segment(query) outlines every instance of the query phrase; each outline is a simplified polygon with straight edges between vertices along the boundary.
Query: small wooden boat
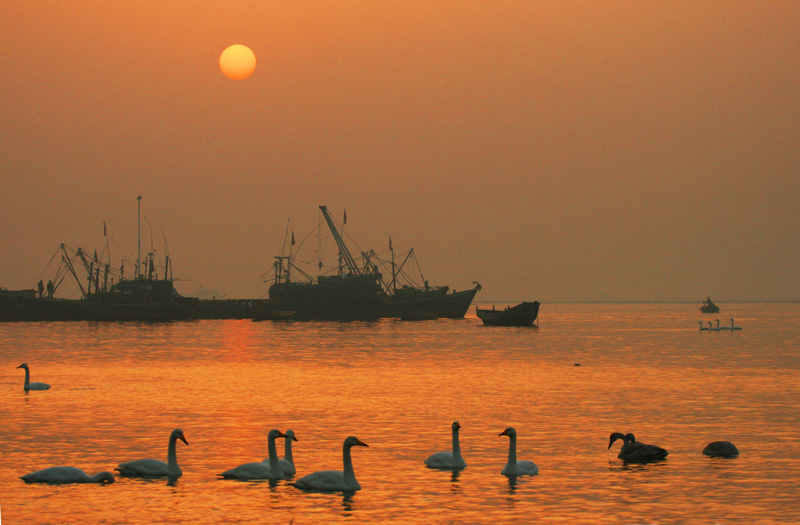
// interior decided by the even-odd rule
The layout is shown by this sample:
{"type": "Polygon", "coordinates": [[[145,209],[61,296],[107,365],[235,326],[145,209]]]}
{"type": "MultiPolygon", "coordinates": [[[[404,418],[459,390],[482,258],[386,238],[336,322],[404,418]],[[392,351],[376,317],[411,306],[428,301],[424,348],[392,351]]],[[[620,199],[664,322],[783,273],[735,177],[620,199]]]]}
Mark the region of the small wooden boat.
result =
{"type": "Polygon", "coordinates": [[[478,318],[482,320],[484,325],[489,326],[533,326],[538,316],[538,312],[540,304],[537,300],[533,302],[523,302],[517,305],[511,307],[507,307],[503,310],[489,309],[481,309],[476,306],[476,313],[478,318]]]}

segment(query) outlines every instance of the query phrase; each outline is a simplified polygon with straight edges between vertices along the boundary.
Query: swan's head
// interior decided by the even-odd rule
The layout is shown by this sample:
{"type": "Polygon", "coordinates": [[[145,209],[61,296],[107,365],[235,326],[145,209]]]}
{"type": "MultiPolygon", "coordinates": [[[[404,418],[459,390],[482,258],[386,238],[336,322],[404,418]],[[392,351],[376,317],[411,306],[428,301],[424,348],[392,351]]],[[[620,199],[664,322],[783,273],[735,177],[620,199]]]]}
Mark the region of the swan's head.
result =
{"type": "Polygon", "coordinates": [[[115,483],[115,479],[114,475],[110,472],[106,471],[101,471],[93,477],[97,478],[99,483],[108,484],[115,483]]]}
{"type": "Polygon", "coordinates": [[[610,438],[608,448],[610,449],[614,442],[618,440],[619,439],[623,440],[624,444],[628,444],[628,438],[624,435],[621,433],[617,432],[610,434],[610,438]]]}
{"type": "Polygon", "coordinates": [[[455,430],[460,429],[461,427],[460,423],[458,421],[454,421],[451,426],[452,429],[455,430]]]}
{"type": "Polygon", "coordinates": [[[501,436],[505,435],[511,437],[516,437],[516,432],[514,428],[512,427],[507,427],[503,432],[498,435],[501,436]]]}
{"type": "Polygon", "coordinates": [[[15,368],[18,368],[16,369],[22,368],[26,370],[29,370],[28,364],[24,363],[15,368]]]}
{"type": "Polygon", "coordinates": [[[344,444],[345,447],[348,448],[355,446],[361,446],[368,447],[370,446],[363,442],[361,440],[354,436],[350,436],[345,439],[344,444]]]}
{"type": "Polygon", "coordinates": [[[171,435],[171,440],[175,440],[179,439],[184,442],[187,446],[189,445],[184,435],[184,432],[180,429],[174,429],[171,435]]]}
{"type": "Polygon", "coordinates": [[[275,441],[277,438],[282,437],[287,437],[284,433],[277,429],[273,429],[269,431],[268,436],[268,440],[271,441],[275,441]]]}
{"type": "Polygon", "coordinates": [[[636,441],[635,437],[633,433],[627,433],[625,437],[627,438],[627,442],[631,443],[635,443],[636,441]]]}
{"type": "Polygon", "coordinates": [[[290,429],[285,432],[284,437],[289,438],[289,439],[294,441],[298,441],[298,440],[295,436],[295,434],[293,430],[290,429]]]}

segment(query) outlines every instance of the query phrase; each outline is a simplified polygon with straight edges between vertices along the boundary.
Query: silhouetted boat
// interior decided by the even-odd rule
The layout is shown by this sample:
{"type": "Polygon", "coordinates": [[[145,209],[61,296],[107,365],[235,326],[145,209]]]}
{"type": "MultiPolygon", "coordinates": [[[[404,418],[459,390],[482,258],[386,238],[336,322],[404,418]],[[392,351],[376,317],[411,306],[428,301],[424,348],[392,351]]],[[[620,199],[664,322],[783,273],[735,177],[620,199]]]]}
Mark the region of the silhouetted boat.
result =
{"type": "MultiPolygon", "coordinates": [[[[331,218],[325,205],[319,208],[338,247],[339,263],[334,275],[321,275],[313,277],[296,265],[294,255],[275,257],[273,283],[269,288],[269,299],[258,303],[254,307],[255,318],[264,318],[272,311],[294,311],[296,319],[316,319],[371,320],[388,317],[400,317],[407,312],[436,312],[438,317],[459,318],[464,316],[480,286],[477,282],[474,287],[461,292],[450,292],[448,287],[431,287],[425,280],[420,287],[407,283],[399,285],[401,277],[407,277],[404,267],[412,261],[416,262],[412,249],[400,265],[396,265],[390,239],[391,261],[382,261],[374,251],[362,252],[360,265],[350,252],[343,239],[340,231],[331,218]],[[385,280],[379,266],[386,268],[391,274],[391,280],[385,280]],[[292,280],[298,274],[302,275],[303,281],[292,280]]],[[[320,260],[319,269],[324,267],[320,260]]],[[[292,247],[295,240],[292,234],[292,247]]]]}
{"type": "Polygon", "coordinates": [[[139,272],[141,256],[137,257],[137,270],[133,279],[126,279],[122,268],[117,272],[107,263],[99,259],[95,251],[94,258],[81,248],[73,252],[63,244],[59,248],[62,260],[53,283],[48,283],[48,291],[24,290],[16,291],[0,290],[0,321],[73,321],[80,320],[103,321],[165,321],[196,318],[199,299],[183,297],[174,289],[169,256],[165,257],[164,276],[159,279],[156,272],[153,252],[148,253],[144,261],[145,272],[139,272]],[[55,298],[55,293],[67,275],[73,276],[81,293],[81,299],[67,299],[55,298]],[[88,275],[83,279],[79,278],[77,269],[82,267],[88,275]]]}
{"type": "Polygon", "coordinates": [[[703,301],[703,305],[700,308],[701,313],[718,313],[720,310],[718,306],[711,301],[710,296],[707,300],[703,301]]]}
{"type": "Polygon", "coordinates": [[[482,320],[484,325],[491,326],[532,326],[537,318],[540,304],[537,300],[533,302],[523,302],[517,305],[511,307],[507,307],[503,310],[489,309],[481,309],[476,306],[476,313],[478,318],[482,320]]]}

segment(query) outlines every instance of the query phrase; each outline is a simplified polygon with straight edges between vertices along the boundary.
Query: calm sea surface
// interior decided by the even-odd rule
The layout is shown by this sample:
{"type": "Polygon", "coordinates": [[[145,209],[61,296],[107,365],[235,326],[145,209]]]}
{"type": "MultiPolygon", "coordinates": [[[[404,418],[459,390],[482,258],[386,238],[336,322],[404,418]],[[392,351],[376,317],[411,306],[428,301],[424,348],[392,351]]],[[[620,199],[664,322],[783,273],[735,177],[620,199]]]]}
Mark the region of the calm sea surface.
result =
{"type": "Polygon", "coordinates": [[[0,514],[4,523],[311,523],[334,522],[477,523],[797,523],[800,515],[800,304],[722,304],[720,315],[699,315],[698,305],[585,305],[543,304],[538,328],[486,328],[470,313],[467,319],[407,322],[388,320],[373,323],[204,321],[163,324],[131,323],[0,323],[0,514]],[[316,470],[341,469],[343,439],[353,434],[370,446],[353,449],[356,476],[364,489],[353,494],[305,494],[284,481],[276,483],[218,480],[216,474],[240,464],[267,457],[267,432],[273,428],[296,431],[294,455],[299,477],[316,470]],[[92,474],[129,460],[148,457],[166,460],[168,436],[173,428],[182,428],[190,445],[178,444],[178,460],[185,474],[176,483],[120,478],[114,485],[27,485],[17,477],[49,466],[74,465],[92,474]],[[633,432],[639,440],[669,449],[667,461],[628,466],[616,457],[620,445],[607,449],[610,432],[633,432]],[[460,420],[462,451],[469,467],[457,473],[427,469],[422,462],[430,453],[450,449],[450,424],[460,420]],[[518,432],[518,458],[535,461],[540,475],[511,480],[499,474],[507,459],[509,439],[498,434],[511,425],[518,432]],[[700,453],[708,441],[732,440],[742,453],[737,459],[711,459],[700,453]],[[742,331],[699,332],[697,321],[718,318],[727,326],[732,316],[742,331]],[[33,380],[52,384],[50,391],[24,393],[24,370],[14,368],[25,361],[30,366],[33,380]]]}

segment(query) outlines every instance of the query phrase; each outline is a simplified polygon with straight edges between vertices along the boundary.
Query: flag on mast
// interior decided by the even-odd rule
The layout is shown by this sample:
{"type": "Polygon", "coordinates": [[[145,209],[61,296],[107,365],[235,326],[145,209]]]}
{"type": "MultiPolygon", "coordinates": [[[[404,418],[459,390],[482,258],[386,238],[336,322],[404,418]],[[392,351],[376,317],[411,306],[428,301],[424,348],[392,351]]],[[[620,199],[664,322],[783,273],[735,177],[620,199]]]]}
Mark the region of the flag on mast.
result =
{"type": "Polygon", "coordinates": [[[105,220],[103,220],[104,237],[107,237],[107,231],[106,224],[105,220]]]}
{"type": "Polygon", "coordinates": [[[389,250],[392,250],[392,240],[390,235],[389,238],[389,250]]]}
{"type": "Polygon", "coordinates": [[[346,208],[344,211],[343,222],[343,224],[345,224],[347,223],[347,219],[346,208]]]}
{"type": "Polygon", "coordinates": [[[295,239],[293,231],[292,230],[291,239],[291,245],[294,246],[295,244],[295,239]]]}

